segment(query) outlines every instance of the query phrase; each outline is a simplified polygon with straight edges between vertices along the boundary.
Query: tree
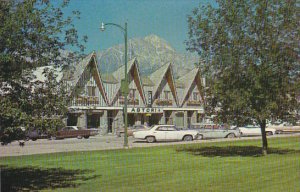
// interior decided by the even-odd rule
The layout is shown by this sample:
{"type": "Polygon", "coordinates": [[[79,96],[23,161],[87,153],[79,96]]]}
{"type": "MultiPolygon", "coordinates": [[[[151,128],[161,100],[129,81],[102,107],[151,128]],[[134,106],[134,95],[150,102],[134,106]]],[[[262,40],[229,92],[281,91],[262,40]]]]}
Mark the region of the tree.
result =
{"type": "Polygon", "coordinates": [[[209,5],[195,9],[188,18],[189,32],[189,38],[186,42],[189,51],[196,52],[207,61],[203,73],[209,78],[210,82],[209,89],[207,93],[208,108],[213,109],[218,109],[217,113],[221,116],[223,121],[229,121],[242,122],[248,118],[253,118],[259,123],[262,133],[262,153],[266,155],[268,146],[265,129],[267,119],[281,117],[294,111],[299,105],[296,100],[296,96],[299,92],[299,84],[300,80],[299,75],[299,17],[297,13],[299,9],[299,4],[294,0],[287,1],[283,0],[241,0],[233,1],[217,0],[217,5],[214,7],[209,5]]]}
{"type": "MultiPolygon", "coordinates": [[[[8,1],[0,0],[0,88],[1,106],[5,106],[0,114],[1,126],[0,134],[9,128],[15,128],[29,121],[28,119],[36,118],[38,107],[42,111],[46,106],[38,106],[39,100],[32,99],[40,99],[41,94],[37,92],[31,92],[27,85],[32,84],[29,78],[24,78],[24,71],[31,71],[39,66],[54,65],[56,66],[67,65],[81,57],[85,48],[81,43],[87,41],[87,36],[80,40],[72,20],[79,18],[80,13],[77,11],[73,11],[71,16],[64,16],[63,9],[69,5],[69,0],[62,0],[52,3],[48,0],[14,0],[8,1]],[[66,50],[72,47],[78,51],[72,52],[66,50]],[[24,117],[20,119],[14,118],[14,114],[24,117]]],[[[43,99],[49,101],[51,94],[43,95],[43,99]]],[[[58,109],[64,110],[63,108],[59,108],[49,105],[53,108],[47,108],[47,110],[58,109]]],[[[39,87],[38,83],[34,87],[39,87]]],[[[56,111],[54,113],[64,113],[56,111]]]]}
{"type": "Polygon", "coordinates": [[[30,119],[27,123],[27,127],[31,128],[35,130],[38,129],[43,132],[51,133],[54,131],[56,131],[64,125],[64,120],[68,111],[67,102],[68,95],[66,91],[67,89],[63,80],[58,77],[58,73],[63,73],[57,69],[49,67],[45,67],[42,73],[45,78],[44,81],[37,80],[30,83],[31,94],[30,94],[28,99],[21,106],[22,110],[29,114],[30,119]]]}

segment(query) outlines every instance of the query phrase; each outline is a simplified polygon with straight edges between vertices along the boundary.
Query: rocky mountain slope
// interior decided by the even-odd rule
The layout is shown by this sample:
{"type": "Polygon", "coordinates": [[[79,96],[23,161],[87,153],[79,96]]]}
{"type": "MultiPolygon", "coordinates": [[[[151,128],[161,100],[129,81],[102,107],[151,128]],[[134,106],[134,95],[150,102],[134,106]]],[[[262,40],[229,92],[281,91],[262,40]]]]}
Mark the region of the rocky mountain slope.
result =
{"type": "MultiPolygon", "coordinates": [[[[128,58],[129,60],[135,57],[137,57],[142,75],[148,75],[150,74],[163,65],[168,62],[173,62],[173,70],[176,77],[179,77],[195,67],[195,63],[199,63],[198,57],[191,54],[187,54],[179,53],[170,46],[170,44],[163,39],[155,35],[150,35],[143,38],[136,38],[128,40],[128,58]]],[[[124,45],[120,44],[97,53],[99,68],[102,73],[110,73],[114,71],[119,67],[124,64],[124,45]]]]}

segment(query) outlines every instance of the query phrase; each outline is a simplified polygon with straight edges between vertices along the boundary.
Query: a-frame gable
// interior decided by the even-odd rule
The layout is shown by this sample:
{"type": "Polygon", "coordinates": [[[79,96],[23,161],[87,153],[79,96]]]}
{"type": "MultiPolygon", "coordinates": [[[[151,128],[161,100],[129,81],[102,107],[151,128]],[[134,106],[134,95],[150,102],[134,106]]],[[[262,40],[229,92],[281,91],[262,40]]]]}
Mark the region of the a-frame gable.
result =
{"type": "Polygon", "coordinates": [[[76,94],[76,90],[79,86],[80,87],[84,86],[85,81],[85,73],[89,71],[87,70],[90,70],[91,75],[95,81],[97,86],[106,105],[108,105],[108,100],[106,92],[98,69],[96,56],[95,52],[93,52],[90,54],[79,63],[76,67],[76,69],[73,75],[73,79],[71,83],[74,87],[71,91],[70,89],[70,97],[74,96],[76,94]]]}
{"type": "MultiPolygon", "coordinates": [[[[128,80],[132,79],[135,84],[141,98],[145,106],[146,102],[145,95],[144,93],[142,81],[140,74],[138,62],[136,58],[135,58],[131,60],[127,63],[129,64],[127,70],[128,80]]],[[[117,101],[121,91],[121,80],[126,78],[124,73],[125,67],[124,65],[112,74],[117,79],[119,83],[118,83],[116,91],[110,103],[110,105],[112,105],[117,101]]]]}
{"type": "Polygon", "coordinates": [[[203,100],[202,90],[202,86],[200,72],[199,68],[195,68],[185,75],[178,80],[185,85],[184,93],[181,102],[180,106],[182,107],[183,106],[186,101],[187,103],[188,98],[192,96],[188,93],[191,93],[194,89],[196,85],[198,91],[199,91],[200,96],[202,99],[203,100]],[[195,86],[192,85],[195,83],[195,86]]]}
{"type": "Polygon", "coordinates": [[[153,90],[153,97],[154,99],[158,97],[159,91],[162,87],[163,80],[166,79],[168,85],[171,91],[172,95],[175,100],[176,105],[178,105],[178,100],[177,95],[174,78],[172,67],[171,63],[167,63],[150,75],[150,79],[155,83],[155,86],[153,90]]]}

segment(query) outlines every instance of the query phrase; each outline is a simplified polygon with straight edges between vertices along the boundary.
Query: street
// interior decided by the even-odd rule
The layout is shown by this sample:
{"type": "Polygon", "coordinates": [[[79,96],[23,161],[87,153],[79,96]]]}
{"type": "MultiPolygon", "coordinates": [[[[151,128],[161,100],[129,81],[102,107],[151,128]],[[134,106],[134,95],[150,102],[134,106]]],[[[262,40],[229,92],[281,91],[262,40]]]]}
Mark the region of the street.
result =
{"type": "MultiPolygon", "coordinates": [[[[79,139],[75,138],[59,140],[54,140],[40,139],[36,141],[26,141],[23,147],[19,146],[18,141],[13,142],[5,146],[0,146],[0,157],[11,156],[16,156],[37,154],[54,153],[60,152],[83,151],[104,150],[119,149],[123,149],[124,137],[117,137],[113,135],[109,135],[101,136],[103,135],[98,135],[87,139],[79,139]]],[[[191,142],[166,142],[148,143],[144,141],[140,141],[136,140],[132,137],[129,137],[128,140],[129,148],[144,147],[149,147],[167,145],[173,145],[184,144],[199,143],[216,142],[229,141],[242,140],[261,139],[260,135],[255,137],[229,138],[216,139],[202,140],[195,140],[191,142]]],[[[276,135],[268,137],[268,139],[279,137],[299,137],[300,133],[295,134],[290,134],[276,135]]]]}

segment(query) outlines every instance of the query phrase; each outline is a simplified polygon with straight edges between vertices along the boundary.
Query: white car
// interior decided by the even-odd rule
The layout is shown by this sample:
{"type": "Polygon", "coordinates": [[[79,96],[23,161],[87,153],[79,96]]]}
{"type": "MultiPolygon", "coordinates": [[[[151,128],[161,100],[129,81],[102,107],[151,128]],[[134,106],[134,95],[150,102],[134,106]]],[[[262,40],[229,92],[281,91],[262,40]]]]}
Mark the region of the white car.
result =
{"type": "Polygon", "coordinates": [[[151,129],[143,131],[138,131],[133,133],[133,137],[136,139],[146,140],[148,143],[152,143],[156,141],[182,141],[180,140],[187,141],[191,141],[198,138],[199,134],[196,130],[179,130],[173,125],[156,125],[151,128],[151,129]]]}
{"type": "MultiPolygon", "coordinates": [[[[251,125],[247,125],[243,127],[238,127],[238,128],[240,131],[241,136],[254,136],[261,135],[261,128],[259,126],[251,125]]],[[[276,131],[276,129],[270,128],[265,128],[266,134],[267,135],[274,135],[276,131]]]]}

